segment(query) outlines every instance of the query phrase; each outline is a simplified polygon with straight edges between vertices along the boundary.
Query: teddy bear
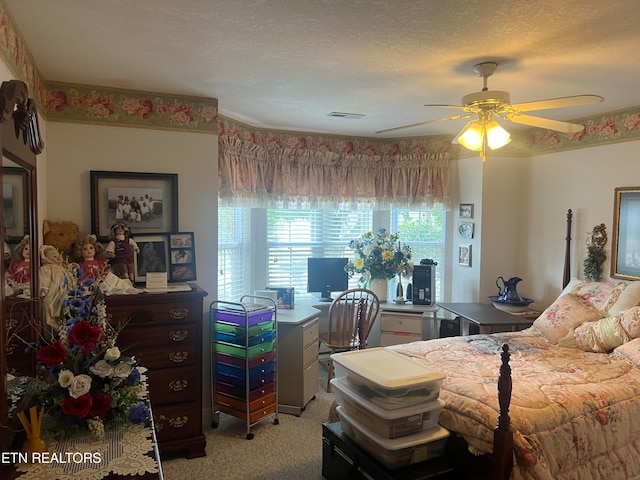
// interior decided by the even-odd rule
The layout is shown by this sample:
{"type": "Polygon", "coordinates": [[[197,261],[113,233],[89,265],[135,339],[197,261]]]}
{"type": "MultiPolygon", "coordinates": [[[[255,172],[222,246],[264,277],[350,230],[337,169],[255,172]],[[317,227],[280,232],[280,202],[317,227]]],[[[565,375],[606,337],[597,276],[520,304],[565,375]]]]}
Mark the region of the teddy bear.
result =
{"type": "Polygon", "coordinates": [[[79,228],[77,224],[71,221],[55,221],[43,220],[43,244],[53,246],[61,252],[63,256],[71,261],[76,262],[81,261],[81,258],[75,258],[74,251],[75,244],[78,242],[78,236],[79,228]]]}

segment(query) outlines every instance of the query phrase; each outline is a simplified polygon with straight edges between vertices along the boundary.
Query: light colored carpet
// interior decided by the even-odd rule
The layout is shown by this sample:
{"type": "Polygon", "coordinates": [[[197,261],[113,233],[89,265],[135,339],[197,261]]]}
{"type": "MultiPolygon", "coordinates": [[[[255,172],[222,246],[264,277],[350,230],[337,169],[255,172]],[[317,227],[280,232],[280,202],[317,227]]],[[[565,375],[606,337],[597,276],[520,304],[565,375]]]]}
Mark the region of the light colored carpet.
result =
{"type": "Polygon", "coordinates": [[[328,420],[329,411],[335,397],[325,391],[327,371],[321,367],[319,377],[319,389],[314,400],[309,403],[300,417],[278,413],[279,424],[274,426],[273,417],[250,428],[255,437],[251,440],[246,440],[246,425],[243,420],[221,413],[219,428],[205,427],[205,434],[207,438],[206,457],[191,459],[177,458],[163,461],[164,480],[203,479],[242,480],[322,480],[322,424],[328,420]]]}

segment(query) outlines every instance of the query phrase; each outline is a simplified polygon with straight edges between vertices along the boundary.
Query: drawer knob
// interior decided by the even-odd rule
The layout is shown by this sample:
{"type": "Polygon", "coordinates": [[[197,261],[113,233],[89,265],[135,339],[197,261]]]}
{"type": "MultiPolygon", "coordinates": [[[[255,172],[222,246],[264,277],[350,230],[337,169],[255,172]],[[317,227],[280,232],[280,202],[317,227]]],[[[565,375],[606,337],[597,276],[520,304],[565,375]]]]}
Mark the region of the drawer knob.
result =
{"type": "Polygon", "coordinates": [[[188,385],[188,381],[186,380],[174,380],[176,381],[171,381],[169,384],[169,388],[172,390],[177,392],[186,389],[188,385]]]}
{"type": "Polygon", "coordinates": [[[185,340],[188,336],[188,331],[184,330],[173,330],[169,332],[169,337],[172,341],[176,341],[176,342],[185,340]]]}
{"type": "Polygon", "coordinates": [[[188,416],[180,416],[178,417],[174,417],[170,419],[169,418],[169,423],[172,427],[176,428],[180,428],[188,424],[188,416]]]}
{"type": "Polygon", "coordinates": [[[186,318],[188,316],[189,310],[188,308],[176,308],[171,310],[170,309],[169,314],[172,319],[178,320],[186,318]]]}
{"type": "Polygon", "coordinates": [[[188,352],[172,352],[170,353],[169,354],[169,358],[172,362],[176,363],[180,363],[185,361],[188,357],[188,352]]]}

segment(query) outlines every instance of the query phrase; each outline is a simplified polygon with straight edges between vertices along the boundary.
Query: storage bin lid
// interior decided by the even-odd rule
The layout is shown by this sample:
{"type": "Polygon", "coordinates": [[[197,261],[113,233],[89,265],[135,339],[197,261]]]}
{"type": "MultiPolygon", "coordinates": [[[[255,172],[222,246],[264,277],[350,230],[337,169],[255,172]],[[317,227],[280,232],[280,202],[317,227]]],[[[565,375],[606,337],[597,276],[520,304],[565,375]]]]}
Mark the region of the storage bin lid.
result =
{"type": "Polygon", "coordinates": [[[412,360],[401,354],[382,347],[339,353],[334,354],[330,356],[334,362],[348,370],[370,381],[387,389],[399,389],[445,379],[445,374],[433,370],[412,360]]]}
{"type": "Polygon", "coordinates": [[[433,442],[447,438],[451,433],[443,427],[439,426],[416,433],[391,439],[382,437],[364,426],[347,414],[343,407],[337,405],[337,411],[340,418],[343,418],[356,429],[385,450],[392,451],[399,450],[433,442]]]}

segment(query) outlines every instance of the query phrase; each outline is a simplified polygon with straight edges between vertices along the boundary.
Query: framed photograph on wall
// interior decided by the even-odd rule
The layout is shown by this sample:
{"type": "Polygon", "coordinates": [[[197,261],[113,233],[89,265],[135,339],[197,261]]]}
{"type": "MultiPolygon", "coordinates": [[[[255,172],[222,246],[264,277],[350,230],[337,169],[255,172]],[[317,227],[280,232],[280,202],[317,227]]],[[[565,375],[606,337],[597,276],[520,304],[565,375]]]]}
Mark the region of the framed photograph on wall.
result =
{"type": "Polygon", "coordinates": [[[473,219],[474,217],[474,205],[472,204],[460,204],[459,207],[459,218],[464,219],[473,219]]]}
{"type": "Polygon", "coordinates": [[[22,168],[2,166],[2,171],[4,218],[4,224],[6,232],[6,236],[5,240],[10,244],[19,243],[29,231],[28,220],[28,211],[27,207],[30,194],[27,179],[28,170],[22,168]]]}
{"type": "Polygon", "coordinates": [[[169,272],[169,238],[167,234],[137,234],[132,236],[133,240],[137,243],[139,250],[134,256],[135,280],[136,283],[146,283],[146,272],[169,272]]]}
{"type": "Polygon", "coordinates": [[[458,264],[462,266],[466,266],[471,267],[471,244],[459,244],[458,257],[458,264]]]}
{"type": "Polygon", "coordinates": [[[614,215],[612,233],[612,245],[611,276],[617,278],[628,280],[640,280],[640,221],[640,187],[620,187],[615,189],[614,196],[614,215]]]}
{"type": "Polygon", "coordinates": [[[459,222],[458,230],[459,234],[462,238],[472,239],[473,238],[474,230],[474,226],[473,222],[459,222]]]}
{"type": "Polygon", "coordinates": [[[178,174],[118,172],[100,171],[90,171],[91,195],[91,230],[103,242],[109,235],[111,225],[120,221],[128,224],[133,234],[142,233],[146,234],[178,231],[178,174]]]}
{"type": "Polygon", "coordinates": [[[183,232],[179,233],[173,233],[169,234],[170,252],[169,282],[179,282],[196,281],[196,275],[195,246],[193,232],[183,232]]]}

